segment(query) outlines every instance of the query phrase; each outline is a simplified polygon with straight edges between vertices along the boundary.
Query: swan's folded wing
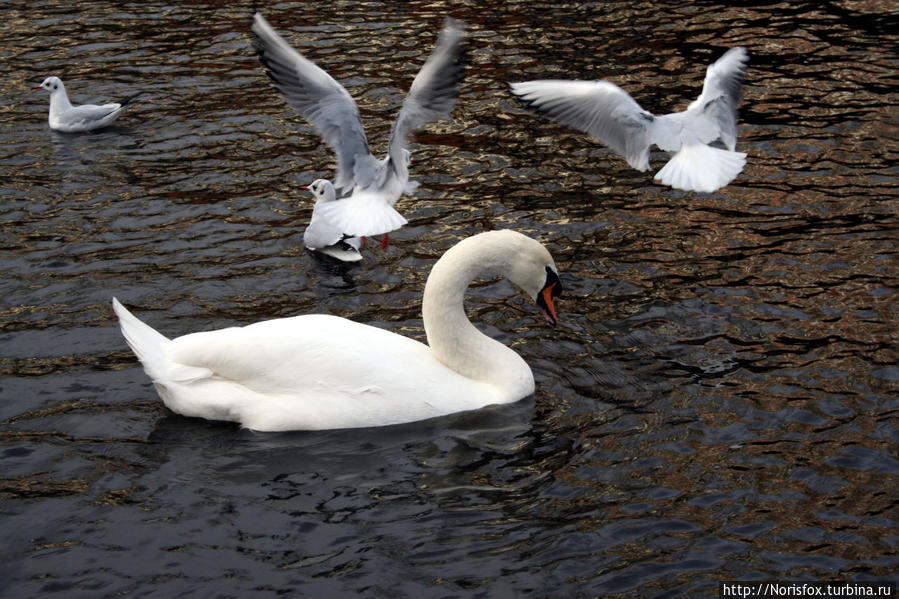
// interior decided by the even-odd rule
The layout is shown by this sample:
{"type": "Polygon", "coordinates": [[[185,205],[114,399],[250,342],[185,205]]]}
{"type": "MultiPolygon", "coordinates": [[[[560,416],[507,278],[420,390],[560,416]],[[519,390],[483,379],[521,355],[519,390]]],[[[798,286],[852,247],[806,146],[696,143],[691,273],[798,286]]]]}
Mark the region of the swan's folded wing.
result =
{"type": "Polygon", "coordinates": [[[701,95],[688,107],[688,111],[701,111],[710,115],[716,120],[720,137],[730,151],[735,150],[737,130],[737,107],[741,98],[742,75],[749,57],[745,48],[737,47],[729,50],[713,64],[708,67],[701,95]]]}
{"type": "Polygon", "coordinates": [[[400,150],[406,146],[409,135],[415,130],[430,122],[449,117],[456,102],[457,89],[463,68],[462,59],[462,45],[464,34],[464,27],[460,22],[448,17],[445,22],[435,47],[415,78],[405,99],[402,107],[392,127],[389,145],[389,153],[394,161],[401,160],[400,150]]]}
{"type": "Polygon", "coordinates": [[[252,31],[255,35],[255,47],[267,73],[288,104],[307,120],[335,153],[337,158],[337,174],[334,183],[339,193],[347,193],[353,189],[355,164],[357,160],[376,161],[371,155],[356,103],[345,89],[328,74],[289,45],[269,24],[260,14],[255,13],[252,31]]]}
{"type": "Polygon", "coordinates": [[[589,134],[625,158],[632,167],[641,170],[649,169],[648,151],[651,141],[647,131],[654,119],[652,114],[642,109],[629,94],[613,83],[606,81],[539,80],[510,84],[511,91],[527,105],[557,121],[589,134]]]}
{"type": "Polygon", "coordinates": [[[333,316],[318,314],[264,321],[250,325],[190,334],[173,340],[165,349],[169,361],[195,368],[209,369],[212,380],[234,383],[260,394],[294,394],[318,387],[326,387],[336,394],[355,393],[376,388],[397,374],[385,368],[385,359],[378,351],[379,346],[388,346],[391,351],[421,351],[422,344],[386,331],[333,316]]]}

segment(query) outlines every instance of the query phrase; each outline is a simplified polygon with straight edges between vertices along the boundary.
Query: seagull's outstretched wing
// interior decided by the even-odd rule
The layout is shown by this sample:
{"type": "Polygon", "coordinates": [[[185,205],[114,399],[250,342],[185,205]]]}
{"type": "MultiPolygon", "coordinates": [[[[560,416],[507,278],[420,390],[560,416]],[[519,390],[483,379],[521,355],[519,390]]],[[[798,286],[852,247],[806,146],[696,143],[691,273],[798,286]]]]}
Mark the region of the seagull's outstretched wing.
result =
{"type": "Polygon", "coordinates": [[[337,172],[334,183],[339,195],[349,194],[355,183],[366,185],[365,181],[354,181],[354,173],[357,169],[357,162],[377,161],[371,154],[361,121],[357,105],[345,88],[324,71],[293,48],[276,32],[258,12],[254,16],[252,31],[256,37],[254,45],[269,76],[288,104],[307,120],[335,153],[337,160],[337,172]]]}
{"type": "Polygon", "coordinates": [[[633,168],[643,171],[649,169],[649,146],[651,142],[649,131],[655,118],[652,114],[642,109],[628,93],[613,83],[606,81],[537,80],[510,84],[512,93],[529,106],[559,122],[587,133],[624,157],[633,168]]]}
{"type": "Polygon", "coordinates": [[[464,27],[462,23],[447,16],[435,47],[415,78],[392,127],[389,144],[389,154],[393,162],[403,162],[402,149],[406,147],[409,137],[413,131],[430,122],[449,117],[456,102],[457,89],[463,68],[462,57],[462,44],[464,36],[464,27]]]}
{"type": "Polygon", "coordinates": [[[701,95],[688,107],[688,111],[702,111],[714,117],[720,130],[719,134],[726,147],[731,151],[735,149],[737,130],[737,106],[740,100],[742,83],[742,75],[749,58],[746,48],[738,47],[729,50],[719,59],[708,67],[701,95]]]}

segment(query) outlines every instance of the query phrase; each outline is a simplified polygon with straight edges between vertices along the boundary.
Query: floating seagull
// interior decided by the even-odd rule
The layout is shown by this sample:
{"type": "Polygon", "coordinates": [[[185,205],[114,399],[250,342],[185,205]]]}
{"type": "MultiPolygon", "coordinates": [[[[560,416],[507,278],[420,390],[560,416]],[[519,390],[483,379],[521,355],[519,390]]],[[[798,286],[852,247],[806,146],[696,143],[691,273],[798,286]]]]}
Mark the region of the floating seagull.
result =
{"type": "Polygon", "coordinates": [[[563,292],[553,258],[542,244],[513,230],[486,232],[464,239],[448,250],[433,267],[424,289],[422,313],[428,344],[379,328],[331,315],[315,314],[268,320],[246,326],[194,333],[170,340],[135,317],[114,298],[112,303],[123,334],[168,409],[185,416],[236,422],[258,431],[314,430],[379,426],[409,422],[519,400],[535,392],[535,381],[529,365],[512,349],[479,331],[467,318],[463,304],[466,289],[477,275],[505,276],[531,297],[551,324],[558,323],[553,300],[563,292]]]}
{"type": "Polygon", "coordinates": [[[117,103],[110,103],[102,105],[87,104],[74,106],[70,103],[63,83],[58,77],[50,76],[32,89],[46,89],[50,94],[50,104],[48,122],[52,129],[64,132],[82,132],[94,130],[108,126],[118,118],[126,105],[143,92],[139,92],[117,103]]]}
{"type": "Polygon", "coordinates": [[[361,245],[361,238],[346,235],[340,230],[321,217],[319,213],[321,206],[336,201],[334,188],[331,182],[325,179],[317,179],[308,186],[302,187],[314,195],[316,199],[311,218],[303,236],[304,244],[308,249],[316,251],[346,262],[354,262],[363,259],[359,249],[361,245]]]}
{"type": "Polygon", "coordinates": [[[408,222],[393,207],[401,195],[413,191],[415,184],[409,182],[408,168],[411,156],[406,146],[412,132],[430,122],[449,117],[456,100],[456,91],[462,70],[461,57],[463,26],[457,21],[447,18],[435,47],[415,78],[391,129],[387,156],[380,161],[371,153],[356,104],[345,88],[325,72],[294,49],[276,33],[260,14],[256,12],[252,29],[256,37],[255,47],[268,74],[289,105],[307,120],[336,154],[337,170],[333,186],[340,201],[323,204],[320,209],[321,216],[345,233],[355,236],[379,235],[399,228],[408,222]]]}
{"type": "Polygon", "coordinates": [[[510,84],[512,93],[533,108],[564,124],[586,132],[625,158],[630,166],[641,171],[649,170],[649,149],[652,144],[675,155],[654,177],[663,183],[682,190],[712,192],[726,185],[742,172],[747,154],[735,151],[737,131],[736,108],[740,98],[742,72],[748,60],[748,53],[744,48],[738,47],[730,50],[708,67],[701,96],[684,111],[658,117],[642,109],[629,94],[611,82],[597,81],[541,80],[510,84]],[[707,145],[717,140],[723,142],[727,150],[707,145]]]}

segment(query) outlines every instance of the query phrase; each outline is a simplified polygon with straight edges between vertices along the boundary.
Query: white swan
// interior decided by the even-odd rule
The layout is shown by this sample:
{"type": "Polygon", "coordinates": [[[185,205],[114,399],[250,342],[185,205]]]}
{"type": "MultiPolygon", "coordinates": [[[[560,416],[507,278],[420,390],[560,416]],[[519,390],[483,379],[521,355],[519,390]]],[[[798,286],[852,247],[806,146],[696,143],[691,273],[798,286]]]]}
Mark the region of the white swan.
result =
{"type": "Polygon", "coordinates": [[[263,321],[252,325],[191,334],[169,340],[130,314],[115,298],[112,302],[125,338],[168,407],[181,415],[237,422],[250,429],[262,431],[311,430],[379,426],[414,421],[495,404],[518,401],[535,390],[531,369],[516,352],[477,330],[466,317],[462,301],[469,283],[480,274],[503,275],[533,297],[551,324],[558,322],[553,301],[562,291],[553,257],[540,243],[512,230],[479,233],[456,244],[435,264],[425,286],[422,309],[428,345],[388,331],[330,315],[308,315],[263,321]]]}
{"type": "Polygon", "coordinates": [[[73,106],[69,100],[63,83],[58,77],[52,76],[46,78],[42,83],[32,89],[46,89],[50,94],[50,103],[48,121],[52,129],[64,132],[85,132],[108,126],[118,118],[127,104],[142,92],[135,94],[117,103],[110,103],[102,105],[88,104],[73,106]]]}
{"type": "Polygon", "coordinates": [[[325,179],[317,179],[303,189],[311,192],[316,198],[309,224],[304,232],[304,244],[308,249],[319,252],[345,262],[353,262],[361,260],[362,256],[359,250],[362,242],[361,238],[346,235],[319,214],[321,207],[331,202],[335,202],[335,191],[331,182],[325,179]]]}
{"type": "Polygon", "coordinates": [[[411,193],[416,188],[409,181],[410,154],[406,146],[412,132],[435,120],[448,118],[456,101],[455,95],[462,69],[461,58],[463,31],[461,23],[447,17],[435,47],[415,78],[392,126],[388,144],[388,155],[380,161],[371,153],[356,103],[343,86],[289,45],[257,11],[252,27],[256,49],[267,73],[288,104],[307,120],[336,154],[337,172],[333,184],[341,201],[322,206],[320,214],[337,228],[354,236],[379,235],[402,227],[408,222],[393,207],[403,193],[411,193]]]}
{"type": "Polygon", "coordinates": [[[746,153],[735,152],[737,130],[736,107],[740,97],[742,72],[749,57],[744,47],[732,48],[708,68],[700,97],[691,103],[685,111],[659,116],[647,112],[624,90],[609,81],[581,81],[541,80],[510,84],[512,93],[533,108],[564,124],[586,132],[625,158],[630,166],[641,171],[649,170],[649,149],[652,144],[675,155],[654,177],[663,183],[681,190],[712,192],[728,184],[741,172],[745,164],[746,153]],[[711,147],[707,145],[720,139],[728,150],[711,147]]]}

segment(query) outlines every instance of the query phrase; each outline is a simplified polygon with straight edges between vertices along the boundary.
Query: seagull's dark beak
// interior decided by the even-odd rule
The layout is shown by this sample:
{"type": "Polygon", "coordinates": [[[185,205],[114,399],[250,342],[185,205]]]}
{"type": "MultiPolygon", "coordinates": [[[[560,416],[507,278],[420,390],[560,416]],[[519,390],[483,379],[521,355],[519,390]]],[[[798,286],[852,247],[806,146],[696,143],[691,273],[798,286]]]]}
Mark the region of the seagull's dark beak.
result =
{"type": "Polygon", "coordinates": [[[35,85],[37,86],[33,86],[31,89],[35,90],[42,89],[42,86],[40,85],[35,85]]]}

